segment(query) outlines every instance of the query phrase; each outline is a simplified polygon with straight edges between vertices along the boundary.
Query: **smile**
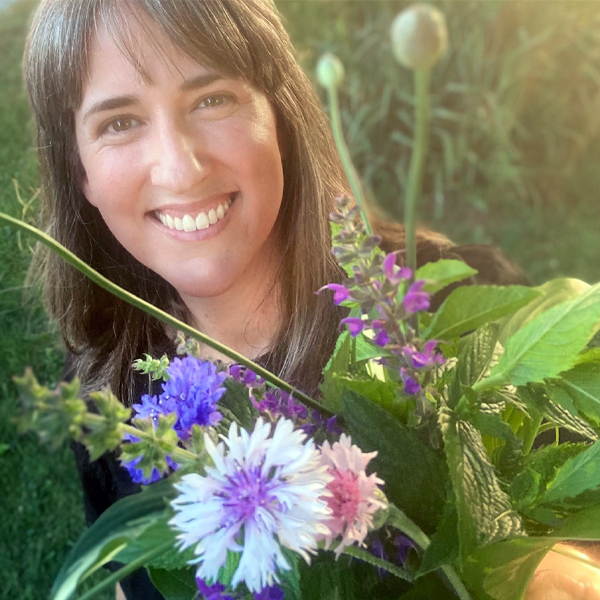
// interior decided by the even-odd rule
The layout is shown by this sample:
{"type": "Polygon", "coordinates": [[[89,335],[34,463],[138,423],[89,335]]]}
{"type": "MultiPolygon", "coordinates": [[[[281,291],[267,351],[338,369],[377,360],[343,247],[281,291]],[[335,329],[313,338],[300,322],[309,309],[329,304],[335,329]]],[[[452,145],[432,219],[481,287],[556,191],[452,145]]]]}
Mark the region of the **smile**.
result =
{"type": "Polygon", "coordinates": [[[223,219],[232,203],[235,198],[235,194],[232,194],[228,200],[211,209],[207,212],[201,212],[197,215],[185,214],[178,216],[173,216],[165,212],[159,211],[155,211],[155,216],[164,225],[170,229],[189,232],[206,229],[223,219]]]}

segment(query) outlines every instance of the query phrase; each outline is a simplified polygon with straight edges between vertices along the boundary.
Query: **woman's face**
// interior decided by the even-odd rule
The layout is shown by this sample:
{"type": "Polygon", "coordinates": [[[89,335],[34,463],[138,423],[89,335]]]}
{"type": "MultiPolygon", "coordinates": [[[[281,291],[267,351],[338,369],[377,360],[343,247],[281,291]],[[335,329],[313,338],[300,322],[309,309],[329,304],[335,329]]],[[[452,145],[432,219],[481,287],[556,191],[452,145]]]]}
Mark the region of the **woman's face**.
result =
{"type": "Polygon", "coordinates": [[[88,201],[96,207],[119,242],[138,260],[172,284],[183,297],[217,297],[245,281],[267,277],[273,272],[278,246],[272,231],[281,205],[283,190],[283,171],[274,112],[266,95],[244,81],[229,78],[202,65],[163,39],[161,57],[142,36],[138,56],[150,79],[144,79],[112,41],[105,29],[100,29],[91,47],[89,76],[80,108],[76,112],[76,139],[85,174],[83,189],[88,201]]]}

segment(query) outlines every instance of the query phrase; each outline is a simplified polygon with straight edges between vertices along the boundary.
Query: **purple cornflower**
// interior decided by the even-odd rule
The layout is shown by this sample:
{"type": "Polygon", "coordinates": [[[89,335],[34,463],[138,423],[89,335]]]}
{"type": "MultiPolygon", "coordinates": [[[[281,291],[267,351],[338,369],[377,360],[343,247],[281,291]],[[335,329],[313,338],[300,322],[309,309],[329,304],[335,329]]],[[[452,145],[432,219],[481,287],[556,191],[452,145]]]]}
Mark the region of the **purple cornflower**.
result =
{"type": "Polygon", "coordinates": [[[320,294],[324,289],[328,289],[334,291],[334,304],[337,305],[341,304],[342,302],[351,298],[351,292],[344,285],[339,284],[331,283],[333,284],[328,284],[322,287],[315,293],[320,294]]]}
{"type": "Polygon", "coordinates": [[[347,325],[350,333],[351,337],[356,337],[363,329],[366,323],[360,318],[349,317],[341,320],[340,323],[340,327],[345,324],[347,325]]]}
{"type": "Polygon", "coordinates": [[[422,291],[422,289],[426,282],[425,280],[418,280],[411,285],[403,300],[403,304],[406,311],[410,314],[426,310],[430,307],[430,294],[426,292],[422,291]]]}
{"type": "Polygon", "coordinates": [[[417,380],[416,380],[403,368],[400,369],[401,377],[404,383],[404,392],[408,395],[416,395],[420,391],[421,387],[417,380]]]}
{"type": "Polygon", "coordinates": [[[266,587],[259,592],[254,594],[254,600],[284,600],[284,593],[282,589],[276,585],[266,587]]]}
{"type": "Polygon", "coordinates": [[[226,589],[224,585],[218,582],[212,585],[208,585],[203,579],[196,577],[196,584],[199,591],[206,600],[236,600],[231,596],[223,593],[226,589]]]}
{"type": "Polygon", "coordinates": [[[394,557],[394,561],[396,564],[403,565],[406,561],[409,552],[411,548],[414,548],[414,544],[410,538],[402,534],[400,534],[394,538],[393,543],[396,549],[396,552],[394,557]]]}
{"type": "Polygon", "coordinates": [[[396,267],[396,257],[399,251],[395,251],[387,254],[383,262],[382,267],[385,276],[392,285],[396,285],[402,280],[409,280],[412,276],[412,272],[410,268],[406,267],[396,267]]]}
{"type": "Polygon", "coordinates": [[[178,419],[174,428],[181,439],[187,439],[192,425],[213,426],[220,422],[222,415],[216,408],[216,404],[226,392],[223,383],[228,375],[224,372],[218,372],[215,363],[201,361],[188,355],[183,359],[175,358],[167,369],[169,380],[163,384],[163,393],[160,398],[165,402],[172,402],[176,408],[178,419]]]}
{"type": "Polygon", "coordinates": [[[419,369],[432,367],[437,364],[443,365],[445,362],[444,356],[434,351],[437,345],[437,340],[429,340],[424,344],[423,352],[419,352],[412,346],[408,345],[403,347],[404,354],[411,359],[412,365],[414,368],[419,369]]]}

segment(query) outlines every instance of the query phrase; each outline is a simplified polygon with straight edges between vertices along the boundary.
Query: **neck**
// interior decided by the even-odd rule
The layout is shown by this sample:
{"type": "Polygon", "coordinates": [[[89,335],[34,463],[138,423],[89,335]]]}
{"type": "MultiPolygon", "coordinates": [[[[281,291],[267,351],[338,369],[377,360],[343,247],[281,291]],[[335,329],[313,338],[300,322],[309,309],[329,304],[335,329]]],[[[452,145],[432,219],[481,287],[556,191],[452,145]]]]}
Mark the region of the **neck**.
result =
{"type": "MultiPolygon", "coordinates": [[[[191,314],[193,326],[212,338],[251,359],[259,357],[271,348],[276,339],[282,319],[280,301],[281,286],[274,282],[274,277],[255,277],[245,282],[239,282],[220,296],[204,298],[181,296],[191,314]]],[[[227,363],[231,362],[230,358],[207,346],[201,348],[201,359],[222,360],[227,363]]]]}

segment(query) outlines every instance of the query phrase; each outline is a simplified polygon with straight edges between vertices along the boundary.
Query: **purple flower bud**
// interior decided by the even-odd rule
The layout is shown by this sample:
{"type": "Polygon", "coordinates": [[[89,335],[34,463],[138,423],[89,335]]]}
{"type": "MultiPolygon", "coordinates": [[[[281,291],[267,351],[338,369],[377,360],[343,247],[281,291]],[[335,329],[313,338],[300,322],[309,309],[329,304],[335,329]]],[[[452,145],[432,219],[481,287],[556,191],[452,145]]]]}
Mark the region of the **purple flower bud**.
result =
{"type": "Polygon", "coordinates": [[[350,333],[351,337],[355,337],[363,330],[365,323],[362,319],[358,318],[349,317],[341,320],[340,323],[340,327],[345,324],[347,325],[350,333]]]}
{"type": "Polygon", "coordinates": [[[419,392],[421,388],[419,383],[412,377],[408,373],[404,368],[401,368],[400,373],[401,373],[401,377],[404,383],[404,392],[408,395],[415,395],[419,392]]]}
{"type": "Polygon", "coordinates": [[[429,340],[424,344],[423,352],[419,352],[412,346],[408,345],[403,347],[403,353],[412,360],[412,366],[417,369],[429,368],[437,364],[443,365],[446,362],[443,356],[435,351],[437,344],[437,340],[429,340]]]}
{"type": "Polygon", "coordinates": [[[351,297],[350,291],[344,286],[340,284],[327,284],[319,289],[317,292],[317,295],[325,289],[328,289],[334,291],[334,304],[337,305],[351,297]]]}
{"type": "Polygon", "coordinates": [[[393,543],[396,548],[396,552],[394,557],[394,561],[396,564],[403,565],[408,557],[409,550],[414,547],[412,540],[408,537],[402,534],[400,534],[394,538],[393,543]]]}
{"type": "Polygon", "coordinates": [[[196,577],[196,584],[199,591],[206,600],[234,600],[232,597],[223,593],[225,590],[225,586],[217,581],[214,585],[208,585],[205,581],[198,577],[196,577]]]}
{"type": "Polygon", "coordinates": [[[388,344],[389,340],[389,335],[388,335],[386,330],[382,328],[378,332],[373,338],[373,342],[377,345],[381,347],[385,347],[388,344]]]}
{"type": "Polygon", "coordinates": [[[403,300],[404,307],[407,313],[411,314],[426,310],[430,307],[430,294],[421,290],[425,284],[425,280],[419,280],[412,284],[409,289],[403,300]]]}
{"type": "Polygon", "coordinates": [[[242,380],[242,371],[243,367],[241,365],[237,364],[233,364],[229,366],[229,376],[236,380],[236,381],[241,382],[242,380]]]}

